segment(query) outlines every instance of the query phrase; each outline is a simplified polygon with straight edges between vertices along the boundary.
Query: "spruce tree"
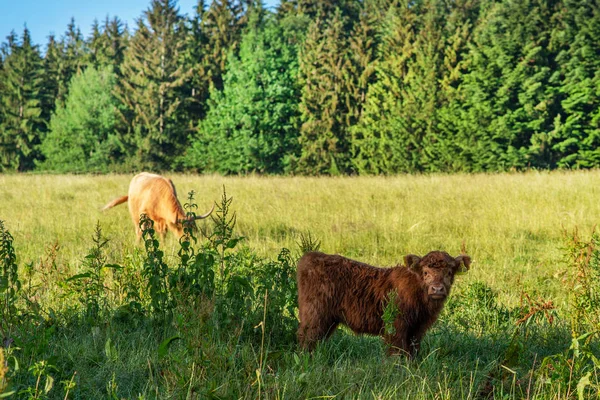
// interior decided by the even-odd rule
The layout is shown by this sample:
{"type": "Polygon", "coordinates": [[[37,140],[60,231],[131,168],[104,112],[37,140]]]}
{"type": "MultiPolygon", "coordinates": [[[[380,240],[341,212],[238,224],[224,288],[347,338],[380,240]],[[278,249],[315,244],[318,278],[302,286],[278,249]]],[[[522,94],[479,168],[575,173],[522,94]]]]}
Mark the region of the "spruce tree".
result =
{"type": "Polygon", "coordinates": [[[376,82],[369,86],[365,100],[365,106],[359,122],[352,130],[352,161],[357,173],[395,173],[415,170],[415,158],[413,152],[417,150],[411,137],[407,135],[407,124],[402,105],[404,99],[405,81],[410,78],[410,68],[415,52],[414,44],[417,16],[407,0],[404,4],[390,7],[383,18],[379,29],[381,40],[377,53],[377,63],[375,67],[376,82]]]}
{"type": "Polygon", "coordinates": [[[20,42],[13,31],[8,38],[8,43],[2,49],[3,57],[2,69],[0,73],[0,80],[2,87],[0,100],[2,113],[0,129],[0,170],[8,170],[25,171],[33,168],[35,160],[39,158],[38,146],[43,135],[45,126],[43,121],[41,104],[42,74],[42,59],[37,45],[32,44],[29,30],[25,27],[20,42]]]}
{"type": "Polygon", "coordinates": [[[117,17],[110,18],[107,16],[101,26],[95,19],[92,28],[92,32],[87,41],[88,57],[89,63],[97,68],[100,67],[111,66],[114,72],[119,76],[121,63],[122,64],[127,43],[127,31],[125,26],[121,20],[117,17]]]}
{"type": "Polygon", "coordinates": [[[346,78],[348,82],[349,92],[346,98],[348,113],[346,117],[346,127],[350,128],[358,123],[362,115],[369,86],[375,81],[375,73],[376,57],[378,44],[376,36],[379,18],[378,12],[371,7],[371,3],[381,3],[377,0],[375,1],[366,1],[363,10],[348,39],[348,46],[349,62],[346,74],[346,78]]]}
{"type": "Polygon", "coordinates": [[[326,20],[334,16],[335,12],[341,12],[346,21],[351,23],[357,20],[361,9],[361,2],[354,0],[282,0],[279,5],[278,10],[278,14],[280,18],[286,15],[292,14],[301,15],[307,15],[313,20],[317,19],[326,20]]]}
{"type": "Polygon", "coordinates": [[[198,0],[194,14],[190,19],[190,28],[186,40],[185,50],[183,55],[184,63],[190,67],[192,71],[190,79],[186,88],[184,89],[188,94],[183,105],[187,116],[186,118],[191,129],[197,126],[198,121],[204,118],[206,111],[206,101],[209,96],[209,89],[211,81],[211,76],[206,57],[205,51],[208,45],[208,35],[203,26],[203,20],[207,9],[206,0],[198,0]]]}
{"type": "Polygon", "coordinates": [[[460,90],[465,102],[458,117],[461,123],[457,127],[457,134],[464,146],[464,155],[471,160],[471,169],[476,171],[518,169],[536,165],[537,151],[531,155],[533,138],[552,129],[554,118],[552,114],[556,99],[547,88],[552,85],[551,78],[554,55],[549,51],[548,41],[555,22],[554,15],[559,7],[560,1],[534,0],[517,1],[486,5],[484,14],[480,19],[481,23],[474,31],[473,41],[468,58],[470,69],[465,76],[460,90]]]}
{"type": "Polygon", "coordinates": [[[206,40],[202,49],[205,73],[209,76],[212,83],[219,91],[223,88],[222,76],[226,68],[228,54],[237,52],[238,47],[243,30],[247,22],[247,14],[254,1],[228,0],[213,0],[207,10],[202,12],[200,27],[206,40]]]}
{"type": "Polygon", "coordinates": [[[460,83],[461,76],[466,67],[464,60],[467,54],[473,24],[477,20],[479,9],[479,1],[463,0],[448,2],[437,0],[427,0],[423,2],[420,18],[419,32],[415,41],[415,57],[410,69],[410,77],[404,97],[403,106],[404,113],[411,115],[409,123],[413,139],[418,148],[413,154],[417,156],[416,169],[426,171],[449,171],[465,169],[465,165],[461,158],[462,150],[453,131],[447,129],[447,121],[457,118],[452,112],[448,113],[452,108],[452,104],[458,100],[456,90],[460,83]]]}
{"type": "Polygon", "coordinates": [[[108,46],[105,50],[105,57],[108,61],[107,65],[111,65],[117,77],[121,76],[120,70],[124,59],[125,49],[127,48],[129,37],[127,26],[117,17],[115,16],[109,20],[108,17],[105,21],[103,29],[103,34],[108,45],[108,46]]]}
{"type": "Polygon", "coordinates": [[[469,64],[467,58],[473,35],[473,30],[477,23],[481,9],[481,0],[460,0],[453,3],[449,10],[449,14],[446,19],[445,30],[446,43],[443,49],[443,65],[441,66],[440,93],[441,104],[436,108],[436,136],[429,141],[429,170],[444,171],[470,171],[472,161],[470,157],[471,152],[468,143],[469,139],[458,135],[459,130],[460,118],[464,100],[461,94],[461,85],[465,74],[468,70],[469,64]]]}
{"type": "Polygon", "coordinates": [[[344,19],[338,11],[329,21],[323,21],[317,18],[308,29],[308,33],[300,52],[299,61],[300,72],[299,77],[302,88],[300,104],[301,122],[299,141],[301,152],[297,165],[297,171],[304,174],[330,174],[334,175],[351,172],[349,153],[349,133],[346,119],[349,113],[348,104],[345,100],[350,92],[351,82],[347,79],[347,71],[351,68],[348,53],[348,43],[344,27],[344,19]]]}
{"type": "Polygon", "coordinates": [[[182,88],[186,86],[192,71],[183,64],[183,57],[186,41],[186,31],[183,20],[173,0],[153,0],[150,7],[137,22],[137,30],[129,42],[121,69],[122,76],[119,87],[118,96],[124,107],[123,116],[128,123],[128,133],[125,139],[133,162],[140,168],[168,169],[173,161],[187,146],[187,134],[181,106],[184,95],[182,88]]]}
{"type": "Polygon", "coordinates": [[[62,104],[66,98],[68,85],[71,79],[75,73],[81,72],[87,63],[87,58],[84,39],[78,26],[76,26],[74,18],[71,18],[64,35],[61,39],[62,57],[60,64],[60,76],[62,80],[57,97],[56,102],[62,104]]]}
{"type": "Polygon", "coordinates": [[[43,61],[43,81],[42,100],[43,117],[46,122],[49,122],[51,114],[54,110],[59,94],[62,96],[67,92],[67,86],[63,78],[63,52],[62,47],[51,34],[48,38],[48,43],[46,47],[45,55],[43,61]]]}
{"type": "Polygon", "coordinates": [[[542,166],[549,167],[590,168],[600,166],[600,12],[600,8],[597,2],[585,1],[565,0],[557,16],[560,25],[552,32],[551,48],[558,53],[551,86],[546,88],[550,95],[560,99],[560,106],[556,113],[553,130],[542,132],[533,138],[533,148],[542,166]]]}
{"type": "Polygon", "coordinates": [[[92,26],[92,31],[90,36],[87,41],[88,57],[88,63],[95,67],[102,65],[106,65],[107,61],[104,56],[107,45],[105,38],[102,33],[100,25],[97,19],[94,19],[92,26]]]}

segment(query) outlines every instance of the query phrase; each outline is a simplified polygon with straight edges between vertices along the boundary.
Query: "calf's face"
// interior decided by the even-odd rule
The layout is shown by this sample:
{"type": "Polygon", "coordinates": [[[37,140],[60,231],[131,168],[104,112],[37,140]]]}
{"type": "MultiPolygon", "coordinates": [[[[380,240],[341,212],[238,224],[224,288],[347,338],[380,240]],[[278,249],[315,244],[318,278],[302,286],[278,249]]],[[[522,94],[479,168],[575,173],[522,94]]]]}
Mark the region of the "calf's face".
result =
{"type": "Polygon", "coordinates": [[[462,268],[469,269],[470,265],[470,257],[466,255],[462,255],[455,258],[444,252],[435,251],[429,253],[422,258],[415,255],[407,255],[405,258],[405,265],[418,275],[421,279],[422,284],[430,300],[444,300],[448,295],[456,273],[462,268]]]}

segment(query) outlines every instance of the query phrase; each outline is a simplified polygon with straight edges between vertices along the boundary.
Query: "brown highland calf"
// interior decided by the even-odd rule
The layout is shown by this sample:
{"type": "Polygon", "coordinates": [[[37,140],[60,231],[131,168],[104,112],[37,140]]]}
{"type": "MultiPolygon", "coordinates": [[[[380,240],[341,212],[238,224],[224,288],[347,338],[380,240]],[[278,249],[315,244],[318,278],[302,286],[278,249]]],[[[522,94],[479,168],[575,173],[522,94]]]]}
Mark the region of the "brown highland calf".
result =
{"type": "MultiPolygon", "coordinates": [[[[188,218],[178,199],[175,187],[172,181],[162,176],[145,172],[142,172],[132,178],[127,196],[122,196],[112,201],[105,206],[102,211],[109,209],[124,202],[128,202],[129,209],[136,232],[138,240],[141,238],[142,232],[139,226],[140,214],[146,214],[154,223],[154,229],[163,239],[168,229],[175,233],[179,239],[183,233],[183,224],[188,218]]],[[[214,204],[213,207],[208,213],[195,217],[194,220],[208,217],[214,209],[214,204]]]]}
{"type": "Polygon", "coordinates": [[[309,252],[299,260],[297,270],[299,317],[298,341],[301,347],[312,351],[317,341],[328,338],[340,323],[345,324],[356,333],[363,334],[382,335],[390,347],[388,353],[413,356],[419,348],[421,340],[427,330],[436,320],[450,291],[456,273],[463,265],[467,270],[470,266],[470,257],[464,254],[455,258],[444,252],[434,250],[422,258],[415,255],[407,255],[404,259],[406,266],[399,266],[392,268],[378,268],[337,255],[329,255],[318,252],[309,252]],[[391,291],[396,291],[396,303],[399,311],[394,323],[395,333],[391,335],[385,334],[382,315],[391,291]]]}

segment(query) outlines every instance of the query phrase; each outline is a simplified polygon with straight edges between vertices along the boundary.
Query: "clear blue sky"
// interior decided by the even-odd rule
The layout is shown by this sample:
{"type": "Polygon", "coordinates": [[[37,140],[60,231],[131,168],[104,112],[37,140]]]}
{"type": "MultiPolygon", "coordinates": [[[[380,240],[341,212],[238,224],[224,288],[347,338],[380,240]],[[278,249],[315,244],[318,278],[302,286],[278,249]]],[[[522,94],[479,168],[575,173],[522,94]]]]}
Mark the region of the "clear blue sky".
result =
{"type": "MultiPolygon", "coordinates": [[[[25,24],[30,31],[33,42],[39,45],[41,50],[45,51],[48,35],[53,32],[57,38],[62,37],[72,16],[75,21],[85,38],[89,36],[94,19],[98,19],[101,23],[107,15],[111,18],[116,15],[131,28],[135,27],[134,21],[141,16],[143,11],[149,8],[151,0],[0,0],[0,43],[5,42],[7,37],[13,29],[20,38],[25,24]]],[[[177,3],[181,14],[192,15],[198,0],[178,0],[177,3]]],[[[279,0],[262,0],[266,7],[274,7],[279,4],[279,0]]]]}

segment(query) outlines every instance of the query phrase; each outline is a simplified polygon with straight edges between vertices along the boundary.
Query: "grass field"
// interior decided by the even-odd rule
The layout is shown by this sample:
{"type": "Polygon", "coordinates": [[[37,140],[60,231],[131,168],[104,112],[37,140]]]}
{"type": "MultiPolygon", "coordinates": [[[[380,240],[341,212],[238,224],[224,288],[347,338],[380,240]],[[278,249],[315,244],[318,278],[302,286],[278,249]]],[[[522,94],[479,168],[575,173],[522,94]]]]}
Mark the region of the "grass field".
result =
{"type": "MultiPolygon", "coordinates": [[[[273,349],[271,359],[259,368],[264,375],[255,375],[263,351],[254,345],[242,345],[234,334],[230,340],[204,339],[201,355],[182,344],[175,347],[167,368],[158,376],[152,367],[157,361],[156,349],[170,328],[133,328],[126,336],[111,324],[99,333],[80,326],[51,337],[45,348],[20,363],[26,365],[54,354],[58,375],[68,380],[76,370],[78,386],[68,395],[74,398],[252,398],[476,398],[487,395],[497,398],[561,398],[576,395],[575,382],[567,388],[535,378],[532,372],[544,356],[566,351],[571,341],[567,319],[572,275],[565,261],[566,236],[576,230],[588,238],[600,220],[600,171],[534,172],[521,174],[319,178],[289,177],[238,177],[171,175],[182,203],[192,189],[201,213],[221,198],[224,186],[237,214],[236,233],[246,238],[244,245],[258,256],[274,260],[283,246],[298,256],[300,236],[309,234],[320,241],[322,252],[337,253],[375,265],[388,266],[398,264],[407,253],[422,255],[436,248],[457,256],[463,248],[474,260],[471,271],[457,280],[450,304],[438,324],[425,338],[423,355],[414,361],[386,357],[379,339],[339,333],[310,356],[297,351],[293,344],[273,349]],[[535,299],[553,300],[559,320],[551,326],[541,322],[523,333],[518,361],[502,370],[513,333],[518,308],[523,306],[523,292],[535,299]],[[478,307],[482,295],[493,293],[491,303],[478,307]],[[111,345],[119,356],[109,357],[111,345]],[[469,322],[461,321],[461,313],[469,316],[469,322]]],[[[125,204],[103,213],[101,207],[115,197],[126,194],[131,175],[88,176],[2,175],[0,179],[0,218],[13,236],[20,271],[31,262],[35,283],[59,284],[35,275],[35,268],[44,269],[52,249],[58,245],[54,267],[66,275],[80,272],[98,222],[107,240],[107,262],[122,264],[141,251],[125,204]]],[[[176,263],[179,244],[171,234],[164,245],[166,264],[176,263]]],[[[41,308],[64,309],[49,289],[41,299],[41,308]]],[[[57,384],[47,397],[63,399],[65,392],[57,384]]],[[[202,332],[194,321],[194,309],[185,321],[202,332]]],[[[17,374],[13,380],[23,386],[28,380],[17,374]]]]}

